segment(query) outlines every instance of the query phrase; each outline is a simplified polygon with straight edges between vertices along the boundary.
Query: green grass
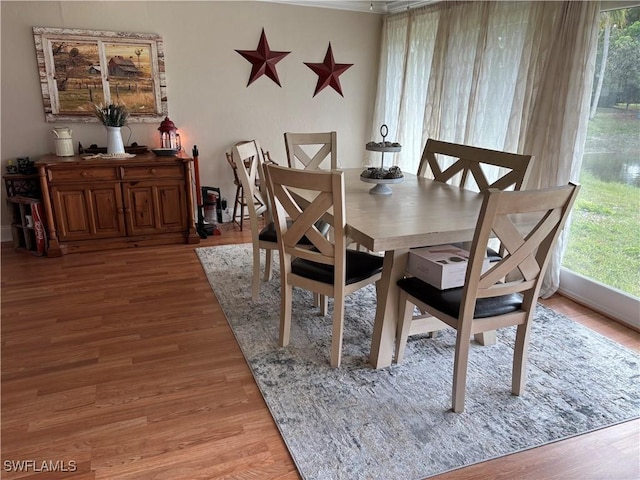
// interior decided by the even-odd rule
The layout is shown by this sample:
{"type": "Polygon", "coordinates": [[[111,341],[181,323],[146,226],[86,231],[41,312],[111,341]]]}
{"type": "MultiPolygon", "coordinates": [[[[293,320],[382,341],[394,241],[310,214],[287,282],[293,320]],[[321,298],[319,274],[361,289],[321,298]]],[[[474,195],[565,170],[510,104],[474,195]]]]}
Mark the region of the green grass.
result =
{"type": "Polygon", "coordinates": [[[574,208],[568,246],[563,261],[564,267],[640,298],[640,189],[629,185],[601,181],[588,172],[583,171],[580,180],[582,187],[574,208]]]}

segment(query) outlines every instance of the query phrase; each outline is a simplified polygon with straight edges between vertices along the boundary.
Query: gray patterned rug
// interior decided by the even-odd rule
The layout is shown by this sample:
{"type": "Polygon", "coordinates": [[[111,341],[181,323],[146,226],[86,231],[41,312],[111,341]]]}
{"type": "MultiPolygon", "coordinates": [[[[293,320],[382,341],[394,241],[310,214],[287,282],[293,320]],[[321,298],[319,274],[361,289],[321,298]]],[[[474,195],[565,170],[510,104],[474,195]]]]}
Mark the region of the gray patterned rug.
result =
{"type": "Polygon", "coordinates": [[[451,331],[440,332],[435,339],[410,337],[403,364],[375,371],[367,362],[375,307],[375,292],[372,285],[347,297],[342,366],[338,369],[329,368],[331,318],[318,316],[309,292],[295,289],[290,346],[281,349],[277,344],[280,304],[278,266],[273,281],[262,284],[260,300],[254,304],[251,300],[251,245],[231,245],[196,249],[205,272],[301,475],[306,479],[384,479],[415,480],[615,424],[640,416],[638,355],[544,307],[538,306],[533,327],[526,391],[520,398],[510,394],[513,328],[498,331],[498,344],[489,347],[471,346],[465,412],[457,415],[449,410],[455,337],[451,331]]]}

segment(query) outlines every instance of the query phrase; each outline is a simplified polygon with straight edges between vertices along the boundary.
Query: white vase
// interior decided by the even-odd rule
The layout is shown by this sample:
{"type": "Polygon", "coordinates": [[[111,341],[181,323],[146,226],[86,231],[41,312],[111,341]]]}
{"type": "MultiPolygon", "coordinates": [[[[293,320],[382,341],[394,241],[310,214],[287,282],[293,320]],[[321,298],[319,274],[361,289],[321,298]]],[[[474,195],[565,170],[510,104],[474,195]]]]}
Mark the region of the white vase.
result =
{"type": "Polygon", "coordinates": [[[121,133],[121,127],[106,126],[107,132],[107,154],[121,154],[125,153],[125,151],[121,133]]]}

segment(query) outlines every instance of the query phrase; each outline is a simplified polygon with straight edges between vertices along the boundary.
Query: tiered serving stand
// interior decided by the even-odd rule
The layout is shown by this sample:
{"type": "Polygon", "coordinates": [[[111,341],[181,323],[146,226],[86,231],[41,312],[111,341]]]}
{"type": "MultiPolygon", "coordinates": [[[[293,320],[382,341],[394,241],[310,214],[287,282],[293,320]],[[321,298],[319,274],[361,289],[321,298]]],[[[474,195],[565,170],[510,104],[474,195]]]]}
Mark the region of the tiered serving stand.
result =
{"type": "Polygon", "coordinates": [[[367,183],[375,184],[375,186],[369,190],[369,194],[388,195],[392,194],[392,189],[387,185],[401,183],[404,179],[403,175],[398,167],[392,167],[392,169],[384,169],[384,154],[388,152],[391,153],[401,152],[401,147],[399,144],[385,141],[385,139],[388,134],[388,128],[386,124],[383,124],[380,129],[383,140],[381,143],[369,142],[366,146],[366,150],[373,151],[381,153],[381,164],[380,168],[368,168],[361,173],[360,180],[367,183]]]}

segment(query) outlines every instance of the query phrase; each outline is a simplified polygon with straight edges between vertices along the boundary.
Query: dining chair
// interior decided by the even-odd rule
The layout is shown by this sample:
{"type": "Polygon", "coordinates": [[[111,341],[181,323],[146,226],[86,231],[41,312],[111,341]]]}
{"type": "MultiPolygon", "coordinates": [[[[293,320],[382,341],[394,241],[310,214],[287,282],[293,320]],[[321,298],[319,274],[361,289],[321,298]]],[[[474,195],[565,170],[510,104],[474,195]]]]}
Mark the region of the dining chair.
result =
{"type": "Polygon", "coordinates": [[[468,145],[445,142],[429,138],[424,148],[418,171],[418,176],[425,176],[430,172],[435,181],[451,184],[463,189],[468,189],[483,192],[491,188],[506,190],[510,189],[519,190],[525,185],[530,173],[533,159],[532,155],[517,154],[503,151],[487,149],[468,145]],[[491,166],[499,168],[493,181],[488,180],[487,171],[491,166]]]}
{"type": "MultiPolygon", "coordinates": [[[[468,189],[483,192],[491,188],[502,190],[520,190],[526,183],[530,174],[533,163],[533,156],[483,148],[467,145],[441,141],[429,138],[425,144],[418,171],[418,176],[426,176],[430,173],[435,181],[451,184],[462,189],[468,189]],[[487,175],[489,169],[493,170],[494,181],[488,180],[487,175]]],[[[499,260],[499,253],[490,247],[487,252],[490,261],[499,260]]]]}
{"type": "MultiPolygon", "coordinates": [[[[270,281],[272,277],[272,252],[278,248],[276,230],[273,220],[267,188],[263,179],[264,171],[264,165],[278,165],[269,156],[268,151],[264,151],[257,140],[252,140],[236,144],[233,149],[233,158],[243,190],[246,194],[245,198],[249,216],[253,251],[252,300],[257,301],[260,290],[260,264],[261,250],[265,250],[265,260],[264,281],[270,281]]],[[[304,236],[300,242],[302,248],[311,248],[311,242],[304,236]]],[[[326,234],[329,225],[318,225],[319,230],[326,234]]],[[[316,298],[316,303],[320,303],[320,299],[316,298]]]]}
{"type": "Polygon", "coordinates": [[[522,395],[526,377],[527,350],[531,326],[543,277],[549,261],[551,250],[565,223],[580,187],[574,184],[539,190],[503,191],[491,188],[485,193],[470,252],[469,264],[463,287],[445,290],[440,290],[415,277],[406,277],[398,281],[399,289],[399,328],[404,343],[396,346],[396,362],[402,359],[415,305],[457,331],[456,338],[453,372],[452,407],[456,413],[464,410],[465,388],[471,335],[504,327],[516,326],[512,379],[512,394],[522,395]],[[482,274],[482,269],[488,243],[494,234],[504,246],[504,255],[482,274]]]}
{"type": "MultiPolygon", "coordinates": [[[[240,231],[243,231],[243,224],[245,219],[248,219],[249,213],[245,214],[245,209],[247,206],[242,184],[238,175],[237,167],[233,159],[233,150],[230,152],[225,152],[227,161],[232,168],[234,177],[234,183],[236,186],[236,191],[234,201],[234,206],[232,216],[232,221],[240,227],[240,231]]],[[[272,160],[269,152],[261,148],[260,150],[263,156],[263,161],[266,163],[277,163],[272,160]]],[[[236,146],[249,141],[241,141],[236,144],[236,146]]],[[[257,178],[255,183],[259,183],[259,178],[257,178]]]]}
{"type": "MultiPolygon", "coordinates": [[[[418,176],[431,176],[436,181],[453,185],[460,188],[484,192],[491,188],[502,190],[519,190],[525,185],[530,173],[533,162],[533,156],[483,148],[474,146],[441,141],[429,138],[425,144],[418,170],[418,176]]],[[[447,326],[431,319],[424,313],[415,317],[410,335],[432,333],[447,326]]],[[[491,263],[501,259],[501,248],[494,239],[487,248],[487,256],[491,263]]],[[[496,340],[495,332],[489,331],[476,335],[476,340],[485,345],[495,344],[496,340]]],[[[454,246],[468,250],[471,245],[467,243],[453,243],[454,246]]],[[[401,342],[398,331],[397,345],[401,342]]]]}
{"type": "Polygon", "coordinates": [[[331,171],[305,170],[269,165],[265,168],[269,192],[273,204],[280,260],[281,282],[281,299],[279,340],[281,347],[289,344],[292,315],[292,287],[299,287],[333,299],[332,342],[330,361],[332,367],[340,367],[344,320],[345,296],[371,283],[377,283],[381,277],[383,257],[346,248],[347,242],[346,233],[344,172],[335,170],[331,171]],[[296,197],[295,190],[305,190],[317,193],[313,201],[308,204],[296,197]],[[333,228],[333,235],[328,236],[316,228],[321,218],[333,228]],[[311,249],[300,248],[299,241],[304,234],[313,244],[311,249]]]}
{"type": "MultiPolygon", "coordinates": [[[[301,133],[284,132],[284,137],[288,163],[290,168],[301,168],[306,170],[327,169],[326,160],[329,159],[329,169],[337,169],[337,131],[325,132],[301,133]]],[[[314,301],[316,305],[320,307],[321,315],[326,315],[328,310],[328,298],[323,296],[316,296],[314,301]]]]}
{"type": "Polygon", "coordinates": [[[245,213],[246,201],[244,196],[243,187],[238,172],[237,167],[233,159],[233,151],[231,152],[225,152],[226,158],[228,163],[232,168],[234,179],[234,184],[236,187],[232,217],[232,221],[240,227],[240,231],[243,231],[243,225],[245,217],[245,213]]]}
{"type": "Polygon", "coordinates": [[[265,249],[265,262],[264,281],[270,281],[272,274],[272,251],[277,249],[277,241],[275,227],[270,216],[268,200],[264,183],[258,181],[263,175],[264,158],[258,141],[254,140],[233,145],[233,158],[238,176],[246,198],[246,204],[249,214],[253,252],[252,297],[253,301],[258,300],[260,288],[260,251],[265,249]],[[264,221],[259,220],[262,215],[264,221]],[[261,228],[262,223],[266,225],[261,228]]]}
{"type": "Polygon", "coordinates": [[[313,170],[320,169],[322,165],[326,169],[337,169],[337,133],[334,131],[330,132],[308,133],[298,133],[284,132],[284,138],[289,168],[300,168],[308,170],[313,170]],[[330,160],[329,168],[326,165],[326,159],[330,160]]]}

